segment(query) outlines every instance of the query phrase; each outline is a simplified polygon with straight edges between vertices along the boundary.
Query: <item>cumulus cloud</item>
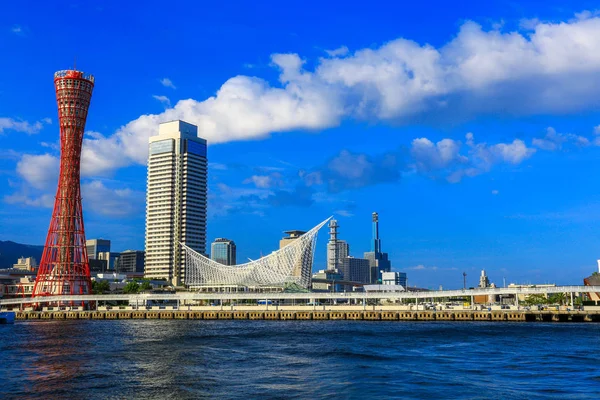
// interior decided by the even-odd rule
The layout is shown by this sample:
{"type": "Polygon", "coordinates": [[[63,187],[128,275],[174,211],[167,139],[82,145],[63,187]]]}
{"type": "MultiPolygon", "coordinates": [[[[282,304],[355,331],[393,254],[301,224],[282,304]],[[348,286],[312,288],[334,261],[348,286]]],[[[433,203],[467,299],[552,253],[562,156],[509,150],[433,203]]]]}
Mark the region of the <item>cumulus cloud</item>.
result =
{"type": "MultiPolygon", "coordinates": [[[[183,100],[159,114],[144,115],[126,124],[115,133],[98,141],[108,141],[116,147],[109,160],[117,168],[125,163],[146,163],[148,137],[157,132],[157,124],[168,120],[181,119],[198,125],[200,134],[211,143],[266,137],[271,133],[295,130],[318,130],[338,125],[345,118],[363,119],[403,123],[414,121],[434,122],[450,118],[467,118],[486,113],[503,114],[566,113],[599,108],[600,102],[597,92],[600,87],[600,41],[596,40],[600,33],[600,18],[591,14],[582,14],[568,22],[529,21],[526,32],[504,31],[500,25],[488,30],[473,22],[464,22],[455,38],[439,48],[403,38],[395,39],[379,47],[345,52],[344,48],[334,50],[332,56],[319,59],[315,67],[307,71],[303,58],[296,54],[275,54],[271,56],[272,65],[279,70],[279,83],[273,85],[261,78],[241,75],[228,79],[214,95],[202,101],[191,99],[183,100]]],[[[520,144],[514,142],[511,148],[497,148],[513,155],[520,144]]]]}
{"type": "Polygon", "coordinates": [[[498,143],[490,145],[484,142],[476,143],[473,133],[466,133],[464,146],[462,142],[451,139],[443,139],[435,144],[425,137],[413,140],[410,151],[412,167],[418,172],[434,178],[442,177],[452,183],[458,182],[465,177],[472,177],[488,171],[495,165],[501,163],[517,165],[535,153],[535,149],[528,147],[521,139],[516,139],[509,143],[498,143]]]}
{"type": "Polygon", "coordinates": [[[144,199],[145,195],[143,192],[134,191],[130,189],[113,189],[106,187],[101,181],[96,180],[84,183],[81,185],[83,208],[97,214],[113,217],[123,217],[132,216],[143,212],[144,199]]]}
{"type": "Polygon", "coordinates": [[[164,78],[160,80],[160,82],[164,87],[168,87],[173,89],[177,89],[176,88],[172,81],[168,78],[164,78]]]}
{"type": "Polygon", "coordinates": [[[415,161],[416,169],[421,172],[427,172],[434,170],[448,167],[451,163],[464,163],[468,161],[467,157],[459,154],[461,143],[450,139],[444,139],[439,141],[435,144],[427,138],[417,138],[412,141],[411,152],[412,157],[415,161]]]}
{"type": "Polygon", "coordinates": [[[56,185],[57,183],[59,171],[59,159],[56,157],[49,154],[37,155],[32,155],[26,154],[21,157],[17,164],[17,173],[28,183],[33,187],[39,189],[48,189],[56,185]]]}
{"type": "Polygon", "coordinates": [[[42,130],[44,126],[51,123],[51,119],[45,118],[39,121],[32,123],[25,121],[21,121],[10,118],[0,118],[0,134],[4,133],[4,131],[12,131],[25,133],[29,135],[38,133],[42,130]]]}

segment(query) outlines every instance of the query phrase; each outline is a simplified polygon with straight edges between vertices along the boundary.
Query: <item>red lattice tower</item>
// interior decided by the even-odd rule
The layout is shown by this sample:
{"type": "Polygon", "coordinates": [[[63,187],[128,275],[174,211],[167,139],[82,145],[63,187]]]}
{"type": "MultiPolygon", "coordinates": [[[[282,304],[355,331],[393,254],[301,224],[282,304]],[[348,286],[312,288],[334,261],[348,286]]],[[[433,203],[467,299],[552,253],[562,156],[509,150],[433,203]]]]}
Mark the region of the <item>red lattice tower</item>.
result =
{"type": "Polygon", "coordinates": [[[80,189],[80,163],[82,142],[88,110],[94,85],[94,76],[75,70],[63,70],[55,73],[54,78],[59,116],[61,151],[59,181],[50,225],[32,296],[49,296],[91,294],[90,272],[86,248],[80,189]]]}

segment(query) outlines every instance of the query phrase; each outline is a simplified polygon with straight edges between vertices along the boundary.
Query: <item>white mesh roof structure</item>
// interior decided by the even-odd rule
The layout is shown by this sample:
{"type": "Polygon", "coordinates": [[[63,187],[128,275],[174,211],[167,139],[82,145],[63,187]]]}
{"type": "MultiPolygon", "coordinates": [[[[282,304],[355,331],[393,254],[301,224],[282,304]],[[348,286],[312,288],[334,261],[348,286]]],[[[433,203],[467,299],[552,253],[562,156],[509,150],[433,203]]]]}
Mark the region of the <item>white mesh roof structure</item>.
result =
{"type": "Polygon", "coordinates": [[[234,266],[226,266],[210,259],[183,244],[182,247],[185,253],[186,266],[185,277],[185,284],[190,287],[207,286],[243,286],[247,287],[268,286],[283,286],[290,283],[294,283],[306,288],[310,286],[314,250],[318,231],[332,218],[330,217],[284,247],[266,256],[251,262],[234,266]]]}

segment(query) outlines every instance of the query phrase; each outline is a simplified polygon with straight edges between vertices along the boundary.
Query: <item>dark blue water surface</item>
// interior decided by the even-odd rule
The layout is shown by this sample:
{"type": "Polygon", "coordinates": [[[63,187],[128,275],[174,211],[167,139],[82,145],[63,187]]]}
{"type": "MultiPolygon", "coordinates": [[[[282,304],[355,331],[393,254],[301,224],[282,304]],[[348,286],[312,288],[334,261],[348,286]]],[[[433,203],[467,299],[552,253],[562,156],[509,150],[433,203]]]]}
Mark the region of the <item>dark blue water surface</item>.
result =
{"type": "Polygon", "coordinates": [[[512,323],[281,321],[196,321],[127,320],[123,321],[33,321],[0,326],[0,398],[64,398],[68,399],[109,398],[211,398],[390,399],[600,399],[600,324],[512,323]]]}

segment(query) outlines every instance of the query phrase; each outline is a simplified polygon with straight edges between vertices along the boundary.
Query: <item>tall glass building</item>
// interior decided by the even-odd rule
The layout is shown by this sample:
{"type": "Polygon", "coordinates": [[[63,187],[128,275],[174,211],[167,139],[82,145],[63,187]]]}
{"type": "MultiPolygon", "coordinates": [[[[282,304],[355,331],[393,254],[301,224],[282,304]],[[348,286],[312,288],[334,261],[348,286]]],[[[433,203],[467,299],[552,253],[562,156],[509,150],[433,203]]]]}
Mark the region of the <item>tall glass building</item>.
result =
{"type": "Polygon", "coordinates": [[[197,126],[177,120],[160,124],[158,135],[149,138],[146,215],[145,260],[144,276],[151,279],[165,279],[176,286],[182,286],[185,282],[185,258],[181,245],[185,245],[200,253],[206,253],[207,170],[207,141],[199,137],[197,126]]]}
{"type": "Polygon", "coordinates": [[[234,241],[224,238],[217,238],[211,245],[211,258],[212,260],[225,265],[236,265],[236,245],[234,241]]]}

